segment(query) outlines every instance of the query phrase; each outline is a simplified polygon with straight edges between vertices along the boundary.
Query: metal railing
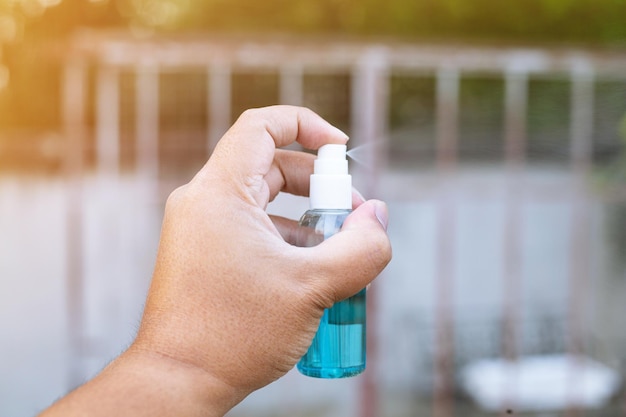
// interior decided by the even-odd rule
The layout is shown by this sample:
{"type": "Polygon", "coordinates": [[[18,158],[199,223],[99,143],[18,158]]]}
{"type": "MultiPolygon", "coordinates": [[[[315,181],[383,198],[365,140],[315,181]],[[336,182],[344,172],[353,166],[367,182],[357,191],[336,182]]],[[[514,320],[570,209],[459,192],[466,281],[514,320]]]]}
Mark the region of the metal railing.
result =
{"type": "MultiPolygon", "coordinates": [[[[525,180],[529,78],[536,75],[565,77],[570,83],[569,167],[573,180],[567,189],[547,189],[548,198],[564,200],[572,209],[568,280],[567,351],[575,356],[584,353],[585,313],[589,308],[591,248],[591,198],[585,182],[592,169],[592,144],[594,132],[594,84],[597,79],[626,80],[626,54],[572,50],[453,47],[438,47],[398,44],[370,44],[337,42],[212,39],[153,39],[139,40],[118,35],[85,32],[75,36],[65,65],[64,92],[64,120],[67,139],[66,166],[71,185],[68,208],[68,304],[73,357],[84,355],[83,328],[81,210],[82,140],[86,134],[85,114],[88,71],[93,67],[95,72],[95,129],[97,172],[108,177],[120,175],[120,72],[131,71],[135,76],[135,103],[136,171],[149,185],[143,191],[148,202],[162,199],[158,185],[159,171],[159,74],[192,68],[206,72],[207,125],[205,142],[207,155],[232,122],[232,74],[237,71],[263,72],[272,71],[278,73],[278,97],[282,104],[304,105],[303,74],[348,74],[350,78],[350,133],[353,145],[367,145],[383,152],[369,152],[361,178],[366,196],[381,194],[380,183],[388,166],[390,79],[392,75],[426,75],[435,78],[435,153],[438,191],[430,195],[436,203],[438,217],[436,228],[437,277],[434,298],[434,378],[433,416],[441,417],[454,415],[455,355],[455,322],[452,298],[455,290],[456,192],[452,184],[459,171],[460,80],[467,75],[479,74],[502,78],[504,85],[503,155],[506,190],[502,196],[505,209],[503,263],[503,307],[502,356],[512,360],[519,356],[523,257],[521,240],[524,220],[523,204],[528,195],[546,195],[546,190],[535,189],[525,180]]],[[[378,416],[376,372],[369,372],[361,379],[361,417],[378,416]]],[[[369,307],[371,317],[368,355],[375,360],[379,354],[376,327],[378,305],[375,299],[369,307]]],[[[75,368],[70,372],[71,385],[82,380],[81,369],[75,368]]],[[[611,197],[625,203],[623,190],[611,197]]]]}

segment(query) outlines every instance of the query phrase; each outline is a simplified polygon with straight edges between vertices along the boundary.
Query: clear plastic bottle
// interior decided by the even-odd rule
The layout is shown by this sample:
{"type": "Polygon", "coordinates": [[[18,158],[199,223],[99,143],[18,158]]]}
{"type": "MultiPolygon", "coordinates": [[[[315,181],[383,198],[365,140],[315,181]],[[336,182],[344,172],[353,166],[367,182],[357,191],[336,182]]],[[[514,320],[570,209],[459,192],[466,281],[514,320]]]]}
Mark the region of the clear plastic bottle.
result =
{"type": "MultiPolygon", "coordinates": [[[[354,376],[364,371],[366,364],[366,290],[364,289],[351,297],[337,303],[331,308],[325,310],[317,332],[309,349],[299,362],[297,368],[304,375],[321,378],[340,378],[354,376]]],[[[351,179],[347,172],[346,145],[326,145],[319,149],[314,173],[311,177],[311,209],[304,214],[300,221],[300,232],[298,236],[298,245],[307,247],[314,246],[338,232],[351,210],[351,179]]]]}

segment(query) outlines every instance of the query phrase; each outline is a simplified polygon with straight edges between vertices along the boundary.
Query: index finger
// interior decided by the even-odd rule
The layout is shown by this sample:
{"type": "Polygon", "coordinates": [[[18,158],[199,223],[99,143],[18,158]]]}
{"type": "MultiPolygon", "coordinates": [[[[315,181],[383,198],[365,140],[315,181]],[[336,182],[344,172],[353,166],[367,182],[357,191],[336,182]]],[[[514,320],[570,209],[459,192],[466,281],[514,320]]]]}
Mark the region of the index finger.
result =
{"type": "Polygon", "coordinates": [[[277,148],[285,146],[297,141],[306,148],[315,150],[326,143],[345,143],[348,139],[346,134],[326,121],[309,108],[284,105],[277,105],[262,108],[246,110],[239,118],[233,127],[238,131],[253,133],[268,133],[277,148]]]}
{"type": "Polygon", "coordinates": [[[288,145],[296,141],[306,148],[315,150],[327,143],[345,144],[348,139],[347,135],[323,119],[311,110],[301,107],[279,105],[245,111],[219,142],[212,157],[222,168],[241,175],[247,176],[266,175],[270,168],[274,157],[275,149],[288,145]]]}

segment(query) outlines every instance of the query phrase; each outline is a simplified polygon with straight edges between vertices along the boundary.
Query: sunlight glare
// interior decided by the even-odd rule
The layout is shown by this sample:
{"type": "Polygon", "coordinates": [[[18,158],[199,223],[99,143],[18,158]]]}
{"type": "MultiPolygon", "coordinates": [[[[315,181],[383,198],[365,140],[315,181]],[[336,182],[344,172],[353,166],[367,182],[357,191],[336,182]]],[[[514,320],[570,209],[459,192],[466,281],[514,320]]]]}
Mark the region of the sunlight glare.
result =
{"type": "Polygon", "coordinates": [[[0,65],[0,91],[7,87],[8,83],[9,83],[10,75],[9,69],[5,66],[1,64],[0,65]]]}

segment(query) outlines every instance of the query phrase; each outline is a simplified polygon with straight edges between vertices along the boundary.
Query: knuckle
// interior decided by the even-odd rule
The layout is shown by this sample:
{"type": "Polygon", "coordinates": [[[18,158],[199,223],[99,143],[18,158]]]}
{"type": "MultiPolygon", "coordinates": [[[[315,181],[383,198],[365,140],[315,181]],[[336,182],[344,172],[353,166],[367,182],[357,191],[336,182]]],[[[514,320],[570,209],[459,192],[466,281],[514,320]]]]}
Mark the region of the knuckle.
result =
{"type": "Polygon", "coordinates": [[[181,204],[185,197],[187,193],[187,184],[180,186],[173,190],[169,195],[166,201],[166,207],[171,208],[177,207],[181,204]]]}
{"type": "Polygon", "coordinates": [[[250,127],[257,129],[266,129],[266,120],[269,116],[265,108],[251,108],[242,112],[238,119],[236,124],[242,125],[250,127]]]}
{"type": "Polygon", "coordinates": [[[242,112],[239,119],[247,122],[259,119],[262,114],[262,109],[256,108],[250,108],[242,112]]]}
{"type": "Polygon", "coordinates": [[[244,120],[253,117],[256,110],[257,109],[245,109],[241,114],[239,118],[240,119],[244,120]]]}

